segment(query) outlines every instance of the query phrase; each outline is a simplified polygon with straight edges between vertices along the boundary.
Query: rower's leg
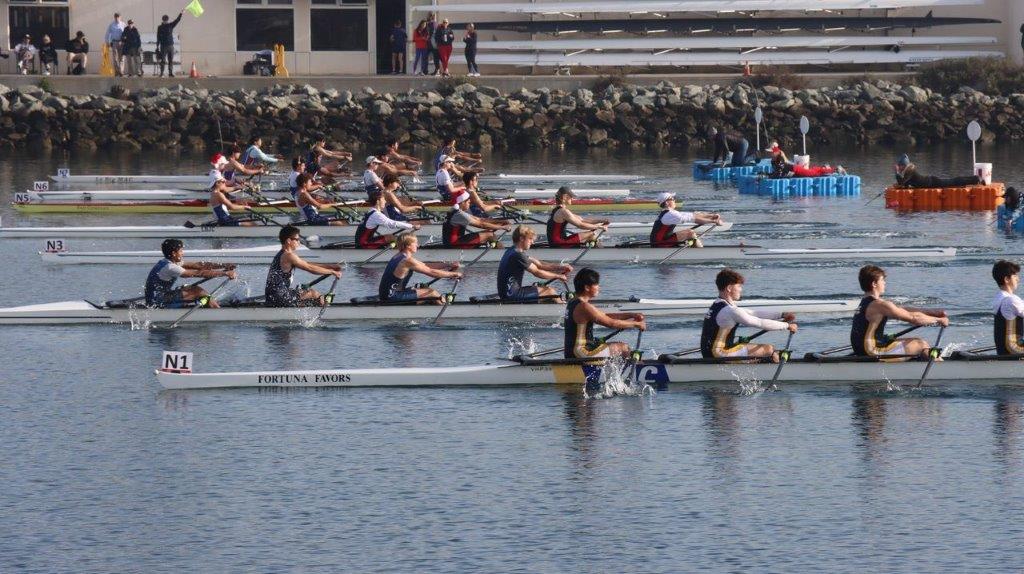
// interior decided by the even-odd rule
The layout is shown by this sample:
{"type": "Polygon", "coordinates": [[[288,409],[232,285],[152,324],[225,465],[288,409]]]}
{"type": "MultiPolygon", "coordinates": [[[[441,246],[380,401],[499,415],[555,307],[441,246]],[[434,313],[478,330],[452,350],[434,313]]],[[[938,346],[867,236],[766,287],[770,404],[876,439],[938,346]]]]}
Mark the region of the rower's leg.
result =
{"type": "Polygon", "coordinates": [[[693,230],[689,229],[685,229],[676,233],[675,236],[679,242],[683,242],[692,240],[694,242],[692,246],[693,247],[701,248],[703,245],[701,241],[693,230]]]}
{"type": "Polygon", "coordinates": [[[920,338],[909,338],[905,339],[899,339],[898,341],[903,347],[903,354],[912,355],[919,355],[923,358],[928,358],[928,352],[930,351],[931,347],[930,343],[920,338]]]}
{"type": "Polygon", "coordinates": [[[628,344],[623,342],[608,342],[609,356],[614,357],[620,357],[625,358],[629,357],[631,350],[628,344]]]}
{"type": "Polygon", "coordinates": [[[771,357],[772,362],[778,362],[779,358],[774,349],[774,346],[770,344],[755,344],[751,343],[746,345],[747,351],[747,356],[756,358],[771,357]]]}
{"type": "Polygon", "coordinates": [[[550,303],[558,303],[562,302],[558,292],[556,288],[549,286],[540,286],[538,289],[538,296],[543,302],[550,303]]]}
{"type": "Polygon", "coordinates": [[[431,288],[419,288],[417,291],[417,299],[421,300],[420,303],[428,302],[426,300],[433,299],[435,304],[439,305],[443,305],[444,301],[443,301],[439,292],[431,288]]]}

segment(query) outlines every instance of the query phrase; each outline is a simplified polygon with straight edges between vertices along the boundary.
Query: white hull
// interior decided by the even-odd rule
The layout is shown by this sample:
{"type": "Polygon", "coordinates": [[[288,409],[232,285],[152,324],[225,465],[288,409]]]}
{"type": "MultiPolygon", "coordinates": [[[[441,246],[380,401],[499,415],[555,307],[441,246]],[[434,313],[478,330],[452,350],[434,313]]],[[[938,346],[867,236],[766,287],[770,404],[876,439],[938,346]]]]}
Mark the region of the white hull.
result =
{"type": "Polygon", "coordinates": [[[979,57],[1004,58],[1005,53],[997,51],[967,50],[903,50],[897,53],[879,49],[871,51],[815,51],[811,50],[750,52],[745,54],[724,52],[622,53],[605,52],[595,53],[563,54],[554,52],[518,53],[481,53],[476,57],[480,64],[553,67],[576,66],[599,67],[628,66],[668,66],[769,65],[813,65],[905,63],[922,63],[948,59],[979,57]]]}
{"type": "MultiPolygon", "coordinates": [[[[627,248],[605,247],[591,249],[582,260],[588,262],[658,262],[671,255],[667,263],[715,262],[722,261],[813,260],[893,261],[898,260],[944,259],[956,257],[956,248],[888,248],[868,249],[812,248],[771,249],[755,246],[707,246],[703,248],[627,248]]],[[[153,264],[163,256],[157,251],[112,251],[108,252],[79,252],[41,253],[43,260],[50,263],[69,264],[153,264]]],[[[237,249],[188,250],[190,260],[249,265],[268,265],[279,250],[278,244],[258,247],[237,249]]],[[[368,249],[313,249],[301,248],[300,253],[305,260],[313,262],[363,264],[386,264],[392,253],[368,249]]],[[[429,262],[468,261],[479,256],[479,250],[435,249],[421,247],[415,256],[422,261],[429,262]]],[[[572,261],[581,253],[581,249],[555,249],[537,248],[530,251],[533,256],[548,261],[572,261]]],[[[491,249],[479,261],[483,263],[497,263],[503,255],[503,249],[491,249]]]]}
{"type": "MultiPolygon", "coordinates": [[[[586,14],[631,14],[693,12],[778,11],[886,9],[921,7],[982,5],[984,0],[683,0],[644,0],[625,2],[599,0],[591,2],[576,1],[560,2],[545,1],[533,3],[513,2],[477,3],[460,3],[444,4],[445,13],[492,13],[545,15],[586,14]]],[[[411,11],[434,11],[437,7],[432,5],[412,6],[411,11]]]]}
{"type": "MultiPolygon", "coordinates": [[[[185,313],[184,309],[106,308],[81,300],[5,308],[0,308],[0,325],[125,323],[135,325],[172,323],[185,313]]],[[[505,321],[528,321],[533,320],[560,321],[565,309],[563,304],[529,304],[475,303],[456,301],[445,311],[444,320],[505,321]]],[[[320,311],[319,307],[289,308],[254,307],[223,307],[218,309],[198,308],[183,323],[223,323],[246,322],[273,323],[306,323],[315,320],[320,311]]],[[[439,305],[354,305],[338,301],[325,311],[322,321],[409,321],[428,320],[436,316],[440,309],[439,305]]],[[[652,317],[702,316],[715,300],[709,299],[656,300],[640,299],[635,301],[605,301],[599,306],[607,312],[640,312],[652,317]]],[[[824,313],[852,314],[858,305],[858,300],[800,300],[754,299],[740,303],[744,308],[763,311],[792,312],[799,314],[824,313]]]]}
{"type": "MultiPolygon", "coordinates": [[[[155,175],[137,174],[135,175],[69,175],[65,176],[53,175],[49,176],[52,181],[62,184],[119,184],[123,185],[134,184],[207,184],[208,175],[155,175]]],[[[642,180],[643,176],[628,174],[500,174],[490,175],[484,174],[479,178],[483,181],[526,182],[631,182],[642,180]]],[[[261,176],[263,181],[279,181],[287,179],[287,174],[275,173],[261,176]]],[[[423,178],[430,178],[430,174],[424,174],[423,178]]]]}
{"type": "MultiPolygon", "coordinates": [[[[180,189],[153,190],[141,190],[53,191],[38,192],[30,190],[25,192],[28,203],[72,202],[77,203],[123,201],[152,201],[156,202],[202,200],[209,198],[209,192],[180,189]]],[[[533,199],[537,198],[546,199],[553,198],[557,190],[553,188],[517,188],[509,190],[493,190],[486,192],[493,196],[507,196],[515,198],[533,199]]],[[[580,197],[611,197],[626,198],[632,192],[628,189],[573,189],[574,193],[580,197]]],[[[291,193],[285,189],[280,190],[262,189],[262,194],[273,199],[289,197],[291,193]]],[[[436,190],[410,190],[409,194],[417,197],[434,199],[438,197],[436,190]]],[[[334,193],[347,194],[357,194],[359,200],[365,197],[364,190],[340,190],[334,193]]],[[[245,198],[245,193],[238,196],[245,198]]]]}
{"type": "MultiPolygon", "coordinates": [[[[349,369],[265,372],[244,372],[185,374],[155,371],[159,382],[165,389],[187,389],[249,387],[389,387],[549,385],[560,384],[582,385],[595,368],[576,365],[525,365],[509,364],[440,368],[349,369]]],[[[904,362],[807,362],[795,360],[783,366],[778,383],[862,383],[883,384],[895,383],[916,384],[921,378],[927,362],[919,360],[904,362]]],[[[778,366],[773,364],[694,364],[676,365],[645,361],[635,366],[635,381],[657,387],[672,384],[728,383],[770,381],[778,366]]],[[[971,384],[975,383],[1020,384],[1024,375],[1024,361],[977,361],[947,360],[934,363],[928,374],[927,383],[971,384]]]]}
{"type": "MultiPolygon", "coordinates": [[[[9,238],[65,239],[72,238],[163,238],[174,237],[182,239],[193,238],[276,238],[281,228],[275,225],[265,225],[249,227],[226,227],[222,226],[204,227],[198,225],[191,228],[180,226],[124,226],[102,227],[0,227],[0,239],[9,238]]],[[[648,234],[653,224],[649,222],[613,221],[604,236],[632,236],[648,234]]],[[[355,225],[343,226],[300,226],[303,236],[310,236],[351,238],[354,233],[355,225]]],[[[441,233],[441,224],[429,224],[422,227],[418,234],[421,237],[439,237],[441,233]]],[[[539,223],[526,223],[541,237],[546,236],[546,225],[539,223]]],[[[733,227],[733,223],[725,222],[713,228],[710,233],[727,231],[733,227]]],[[[704,225],[695,230],[699,233],[708,232],[710,226],[704,225]]],[[[281,219],[282,225],[289,222],[281,219]]]]}
{"type": "Polygon", "coordinates": [[[738,37],[708,37],[616,38],[610,39],[598,38],[576,39],[488,41],[480,41],[477,48],[487,50],[544,51],[579,50],[657,50],[690,49],[797,48],[833,48],[847,46],[906,46],[991,45],[999,43],[996,37],[960,36],[742,36],[738,37]]]}

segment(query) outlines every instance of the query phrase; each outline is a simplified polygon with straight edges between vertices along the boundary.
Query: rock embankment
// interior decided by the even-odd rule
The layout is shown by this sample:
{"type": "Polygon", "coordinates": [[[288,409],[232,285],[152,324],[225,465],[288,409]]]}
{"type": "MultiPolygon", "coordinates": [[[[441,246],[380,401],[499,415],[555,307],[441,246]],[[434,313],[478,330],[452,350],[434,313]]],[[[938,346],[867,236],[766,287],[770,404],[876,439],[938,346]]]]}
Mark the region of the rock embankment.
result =
{"type": "Polygon", "coordinates": [[[753,137],[753,111],[760,104],[770,137],[788,145],[799,140],[798,119],[805,114],[811,121],[813,138],[819,143],[892,143],[908,145],[960,138],[969,120],[982,122],[985,140],[1015,140],[1024,138],[1024,94],[988,95],[966,87],[948,96],[910,85],[862,81],[848,86],[795,90],[770,86],[755,89],[748,85],[678,86],[666,81],[654,86],[611,86],[601,90],[521,90],[510,93],[468,83],[447,85],[439,92],[378,93],[368,88],[358,93],[300,85],[276,86],[263,90],[214,91],[181,87],[144,90],[132,95],[117,89],[110,95],[60,96],[35,85],[12,90],[0,85],[0,149],[18,148],[91,150],[114,146],[132,149],[217,148],[220,141],[244,141],[260,133],[270,148],[288,151],[303,148],[317,135],[341,146],[377,145],[390,136],[412,145],[435,146],[443,135],[454,134],[469,147],[638,147],[685,146],[700,140],[709,125],[729,126],[753,137]]]}

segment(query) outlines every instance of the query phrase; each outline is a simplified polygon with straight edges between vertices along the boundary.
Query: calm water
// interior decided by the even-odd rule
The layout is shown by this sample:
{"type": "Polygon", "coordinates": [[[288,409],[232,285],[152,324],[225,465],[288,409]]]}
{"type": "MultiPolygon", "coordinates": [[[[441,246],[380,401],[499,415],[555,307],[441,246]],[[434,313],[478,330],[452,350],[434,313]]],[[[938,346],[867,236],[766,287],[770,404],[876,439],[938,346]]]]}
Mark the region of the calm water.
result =
{"type": "MultiPolygon", "coordinates": [[[[110,326],[0,328],[0,484],[0,572],[357,572],[385,571],[648,572],[713,571],[740,572],[1017,572],[1023,567],[1024,395],[1020,389],[963,386],[883,391],[876,386],[783,387],[780,391],[743,396],[737,388],[673,389],[654,396],[585,400],[576,389],[547,388],[161,392],[151,372],[164,349],[193,350],[199,371],[347,366],[424,366],[474,363],[507,354],[511,345],[558,346],[562,332],[554,325],[441,326],[349,324],[315,328],[246,326],[185,327],[170,333],[110,326]]],[[[497,170],[524,173],[557,171],[641,173],[662,180],[648,189],[678,189],[690,208],[722,210],[731,221],[758,223],[752,233],[723,235],[719,241],[791,246],[955,245],[978,259],[939,264],[918,262],[890,266],[890,295],[916,304],[948,307],[956,317],[944,343],[989,344],[990,262],[997,253],[1024,253],[1022,240],[995,232],[989,214],[897,214],[865,200],[888,184],[896,149],[818,150],[814,161],[840,161],[864,178],[864,198],[773,202],[690,180],[690,154],[564,153],[495,154],[488,162],[497,170]]],[[[141,289],[145,268],[40,265],[37,240],[1,242],[0,306],[71,299],[129,297],[141,289]]],[[[66,165],[76,172],[188,172],[206,168],[201,157],[104,156],[36,159],[19,153],[0,161],[4,198],[66,165]]],[[[745,267],[748,297],[855,296],[857,263],[818,262],[745,267]]],[[[604,296],[712,297],[716,264],[689,267],[603,266],[604,296]]],[[[5,205],[0,210],[5,225],[174,223],[180,216],[20,217],[5,205]]],[[[803,352],[845,342],[847,327],[842,319],[806,317],[793,345],[803,352]]],[[[662,351],[694,345],[698,326],[690,320],[653,320],[643,346],[662,351]]],[[[932,173],[956,173],[970,168],[970,148],[960,145],[915,152],[916,163],[932,173]]],[[[1024,181],[1023,148],[984,147],[978,155],[995,164],[996,179],[1019,185],[1024,181]]],[[[338,289],[345,297],[374,292],[378,270],[348,269],[338,289]]],[[[480,266],[459,290],[466,295],[493,291],[493,269],[480,266]]],[[[156,248],[158,242],[76,240],[71,248],[156,248]]],[[[263,270],[252,268],[244,276],[253,289],[262,288],[263,270]]]]}

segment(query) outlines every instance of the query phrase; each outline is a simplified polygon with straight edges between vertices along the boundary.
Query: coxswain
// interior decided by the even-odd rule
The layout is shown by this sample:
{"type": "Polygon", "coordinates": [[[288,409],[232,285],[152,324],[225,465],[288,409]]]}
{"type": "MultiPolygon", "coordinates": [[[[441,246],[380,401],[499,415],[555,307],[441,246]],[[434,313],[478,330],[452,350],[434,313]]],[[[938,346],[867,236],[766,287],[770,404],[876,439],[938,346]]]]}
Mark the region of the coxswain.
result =
{"type": "Polygon", "coordinates": [[[222,171],[225,178],[232,183],[240,183],[241,176],[255,176],[263,173],[267,170],[262,166],[256,167],[246,167],[240,160],[242,150],[237,144],[233,144],[226,157],[227,164],[222,171]]]}
{"type": "Polygon", "coordinates": [[[866,265],[860,269],[858,277],[859,283],[864,295],[854,315],[850,337],[851,345],[855,355],[881,357],[896,355],[919,355],[927,359],[931,344],[920,338],[893,339],[884,333],[885,326],[888,319],[900,320],[917,326],[948,325],[949,321],[945,311],[938,309],[921,309],[899,306],[882,298],[886,288],[886,274],[884,270],[874,265],[866,265]]]}
{"type": "Polygon", "coordinates": [[[421,166],[422,161],[412,156],[404,155],[399,152],[399,140],[393,137],[387,144],[388,157],[394,165],[403,165],[408,169],[417,169],[421,166]]]}
{"type": "Polygon", "coordinates": [[[453,181],[452,177],[455,161],[454,157],[446,156],[441,156],[440,167],[436,170],[435,178],[436,188],[442,201],[446,204],[453,204],[455,197],[466,189],[462,186],[457,186],[453,181]]]}
{"type": "Polygon", "coordinates": [[[314,301],[321,305],[325,304],[322,295],[314,289],[292,288],[292,272],[297,268],[315,275],[332,275],[337,278],[341,278],[341,266],[332,264],[313,264],[302,259],[296,252],[301,244],[301,234],[296,226],[286,225],[279,233],[281,248],[272,260],[265,284],[265,305],[269,307],[293,307],[314,301]]]}
{"type": "Polygon", "coordinates": [[[994,339],[997,355],[1011,355],[1020,356],[1024,355],[1024,301],[1014,293],[1019,285],[1020,265],[1009,261],[1001,260],[995,263],[992,270],[992,276],[1000,290],[993,301],[994,315],[994,339]]]}
{"type": "Polygon", "coordinates": [[[661,192],[656,198],[662,210],[654,222],[650,236],[651,247],[676,247],[686,242],[692,241],[693,247],[704,247],[693,227],[676,231],[676,227],[685,224],[705,225],[710,224],[722,224],[721,214],[714,213],[692,212],[683,212],[676,210],[675,194],[671,192],[661,192]]]}
{"type": "Polygon", "coordinates": [[[406,221],[410,218],[406,215],[422,210],[422,202],[416,201],[410,198],[405,201],[398,197],[397,192],[401,187],[401,182],[397,175],[390,174],[386,174],[382,180],[383,189],[382,193],[385,201],[385,214],[392,219],[398,221],[406,221]]]}
{"type": "Polygon", "coordinates": [[[497,276],[498,296],[504,301],[526,302],[542,300],[549,302],[559,302],[560,297],[556,289],[550,286],[523,285],[523,277],[527,271],[539,279],[555,280],[567,283],[567,274],[572,272],[572,265],[542,262],[528,254],[536,238],[536,234],[529,226],[519,225],[513,232],[513,245],[506,249],[499,264],[497,276]]]}
{"type": "Polygon", "coordinates": [[[267,166],[268,167],[280,161],[278,157],[264,153],[261,148],[263,139],[259,136],[255,136],[250,142],[249,146],[242,155],[240,160],[243,165],[250,168],[267,166]]]}
{"type": "Polygon", "coordinates": [[[471,202],[470,213],[479,217],[487,217],[490,212],[500,208],[501,204],[497,202],[486,202],[480,197],[479,182],[479,176],[478,172],[468,171],[461,176],[465,191],[469,193],[471,197],[471,202]]]}
{"type": "Polygon", "coordinates": [[[569,247],[576,247],[587,242],[595,240],[599,230],[607,230],[610,223],[609,219],[587,218],[582,218],[572,212],[569,207],[576,196],[570,188],[563,186],[558,189],[555,195],[555,206],[552,211],[547,222],[546,231],[548,243],[552,248],[569,247]],[[570,232],[568,228],[570,225],[584,231],[578,232],[570,232]]]}
{"type": "Polygon", "coordinates": [[[418,240],[415,235],[409,234],[398,238],[396,245],[397,254],[389,261],[382,275],[378,292],[380,303],[397,303],[417,301],[421,303],[430,301],[439,304],[445,303],[436,290],[426,287],[407,287],[413,273],[419,273],[434,278],[462,278],[462,273],[457,271],[460,263],[425,263],[417,260],[414,256],[418,249],[418,240]]]}
{"type": "MultiPolygon", "coordinates": [[[[178,239],[165,239],[160,247],[164,257],[149,271],[144,290],[146,306],[153,308],[176,308],[208,296],[207,291],[197,285],[174,287],[178,278],[211,278],[223,276],[233,280],[237,278],[234,265],[222,264],[184,262],[184,251],[183,242],[178,239]]],[[[218,308],[219,304],[211,297],[205,305],[211,308],[218,308]]]]}
{"type": "Polygon", "coordinates": [[[231,215],[231,211],[245,211],[246,205],[236,204],[230,199],[230,194],[240,189],[238,185],[229,183],[219,169],[226,164],[227,159],[220,157],[216,167],[210,173],[209,197],[208,204],[216,220],[216,225],[223,226],[257,226],[259,222],[249,219],[241,219],[231,215]]]}
{"type": "Polygon", "coordinates": [[[605,313],[592,304],[600,292],[600,274],[591,268],[581,268],[573,280],[575,297],[567,304],[564,319],[564,357],[582,359],[595,358],[628,357],[631,351],[627,343],[619,342],[606,342],[596,339],[593,333],[593,325],[597,324],[612,329],[633,329],[646,330],[646,323],[644,315],[639,313],[605,313]]]}
{"type": "Polygon", "coordinates": [[[385,176],[388,173],[400,176],[408,176],[413,177],[417,176],[417,171],[392,164],[390,158],[388,151],[386,149],[377,153],[376,157],[382,163],[379,167],[385,176]]]}
{"type": "Polygon", "coordinates": [[[931,188],[960,187],[984,184],[982,176],[977,175],[943,178],[931,175],[926,175],[919,172],[915,164],[911,162],[908,154],[904,154],[897,159],[895,168],[897,185],[912,188],[931,188]]]}
{"type": "Polygon", "coordinates": [[[470,199],[469,193],[463,190],[456,198],[456,203],[449,211],[442,225],[442,240],[445,247],[452,248],[474,248],[493,240],[497,230],[507,230],[511,228],[507,222],[496,223],[473,215],[469,213],[470,199]],[[474,232],[468,231],[471,226],[483,230],[474,232]]]}
{"type": "Polygon", "coordinates": [[[295,205],[300,211],[304,219],[302,225],[337,226],[349,225],[345,219],[332,218],[322,215],[319,211],[323,209],[329,209],[342,203],[320,202],[313,194],[313,187],[312,176],[305,172],[297,177],[296,182],[298,189],[296,194],[295,205]]]}
{"type": "Polygon", "coordinates": [[[395,239],[396,234],[406,231],[414,232],[420,229],[420,225],[393,219],[386,214],[386,203],[382,192],[375,192],[370,195],[372,201],[371,206],[356,229],[355,239],[356,247],[364,249],[379,249],[386,246],[395,239]]]}
{"type": "Polygon", "coordinates": [[[364,191],[367,193],[368,201],[374,201],[369,197],[371,193],[383,190],[383,182],[378,172],[379,168],[382,163],[377,157],[371,155],[366,158],[366,169],[363,175],[363,183],[364,191]]]}
{"type": "Polygon", "coordinates": [[[796,333],[798,328],[795,315],[787,312],[780,313],[747,310],[736,305],[741,299],[745,278],[737,272],[727,268],[719,272],[716,277],[716,285],[719,291],[719,297],[713,303],[704,317],[700,343],[701,353],[704,358],[755,358],[770,357],[773,362],[778,362],[779,358],[773,345],[737,342],[735,335],[738,327],[743,326],[768,331],[787,330],[791,333],[796,333]]]}
{"type": "Polygon", "coordinates": [[[718,164],[719,160],[724,165],[729,153],[733,153],[730,167],[741,167],[753,162],[748,162],[748,154],[750,147],[749,141],[739,134],[720,131],[715,127],[710,127],[707,133],[708,139],[714,146],[714,152],[711,165],[718,164]]]}

